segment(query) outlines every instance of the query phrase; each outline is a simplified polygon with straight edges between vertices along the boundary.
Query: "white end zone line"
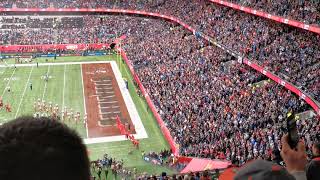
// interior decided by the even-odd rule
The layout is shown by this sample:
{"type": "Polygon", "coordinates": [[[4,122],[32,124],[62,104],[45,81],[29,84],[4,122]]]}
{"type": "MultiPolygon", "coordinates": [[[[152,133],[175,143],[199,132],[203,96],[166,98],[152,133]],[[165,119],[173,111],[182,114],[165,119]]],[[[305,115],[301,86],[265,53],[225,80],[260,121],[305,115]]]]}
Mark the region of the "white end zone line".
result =
{"type": "Polygon", "coordinates": [[[29,83],[31,75],[33,71],[33,67],[34,68],[33,66],[30,71],[28,79],[23,92],[22,96],[20,100],[20,102],[18,106],[18,108],[16,112],[15,117],[16,118],[19,112],[21,105],[22,102],[24,98],[25,93],[29,83]]]}
{"type": "MultiPolygon", "coordinates": [[[[84,84],[83,80],[84,82],[83,77],[82,64],[80,64],[81,75],[82,83],[82,87],[83,97],[84,109],[84,113],[87,114],[86,109],[86,103],[84,91],[84,84]]],[[[89,135],[88,130],[88,124],[86,121],[86,132],[87,138],[85,139],[90,139],[88,133],[89,135]]]]}

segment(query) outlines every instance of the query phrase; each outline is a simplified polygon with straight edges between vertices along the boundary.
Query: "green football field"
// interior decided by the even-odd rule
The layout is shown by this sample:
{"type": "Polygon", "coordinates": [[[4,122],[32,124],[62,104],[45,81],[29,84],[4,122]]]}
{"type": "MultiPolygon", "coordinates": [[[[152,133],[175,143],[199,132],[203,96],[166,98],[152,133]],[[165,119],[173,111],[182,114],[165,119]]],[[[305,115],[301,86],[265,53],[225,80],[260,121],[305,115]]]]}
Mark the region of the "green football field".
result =
{"type": "MultiPolygon", "coordinates": [[[[0,124],[22,115],[33,115],[34,111],[33,106],[34,102],[40,99],[58,105],[60,109],[65,106],[71,108],[75,111],[80,111],[82,115],[84,111],[81,72],[80,64],[76,65],[60,65],[56,66],[50,65],[35,67],[20,67],[16,68],[10,67],[0,67],[0,92],[3,98],[4,103],[9,102],[12,107],[12,112],[8,113],[3,110],[0,111],[0,124]],[[43,76],[48,73],[50,80],[46,83],[43,76]],[[6,87],[10,87],[11,92],[7,91],[6,87]],[[29,88],[32,82],[32,90],[29,88]]],[[[150,174],[159,174],[164,171],[170,174],[176,173],[168,168],[153,165],[144,161],[141,155],[143,151],[147,152],[152,151],[158,152],[169,147],[162,134],[151,112],[147,108],[145,100],[137,95],[128,67],[120,62],[119,58],[115,55],[107,55],[109,56],[89,57],[59,57],[55,60],[47,58],[37,58],[36,62],[43,63],[69,62],[88,61],[98,61],[117,60],[118,65],[120,64],[120,70],[122,74],[129,82],[129,90],[149,138],[140,140],[140,150],[134,149],[130,141],[124,141],[107,143],[93,144],[87,145],[90,157],[90,159],[95,160],[102,157],[105,152],[118,160],[123,159],[125,167],[130,168],[136,167],[139,172],[146,172],[150,174]],[[127,153],[133,150],[132,154],[127,153]]],[[[72,128],[76,130],[84,138],[86,138],[86,130],[83,124],[76,125],[74,124],[67,124],[72,128]]],[[[0,65],[9,64],[13,64],[14,60],[10,59],[5,62],[1,62],[0,65]]]]}

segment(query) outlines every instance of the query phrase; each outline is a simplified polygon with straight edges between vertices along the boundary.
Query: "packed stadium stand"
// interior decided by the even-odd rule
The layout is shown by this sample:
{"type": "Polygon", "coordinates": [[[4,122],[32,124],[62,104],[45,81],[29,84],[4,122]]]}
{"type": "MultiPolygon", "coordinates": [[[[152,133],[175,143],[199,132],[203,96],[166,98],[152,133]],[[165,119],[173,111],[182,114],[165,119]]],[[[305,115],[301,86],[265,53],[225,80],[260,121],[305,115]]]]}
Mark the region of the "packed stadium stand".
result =
{"type": "MultiPolygon", "coordinates": [[[[288,113],[296,111],[299,135],[305,142],[307,153],[311,158],[312,141],[320,130],[320,120],[316,112],[297,95],[245,65],[238,63],[236,59],[225,52],[173,22],[165,21],[159,18],[150,18],[115,14],[111,15],[90,13],[86,14],[50,14],[46,15],[32,14],[5,14],[0,15],[0,45],[68,44],[89,43],[110,43],[119,36],[125,35],[126,39],[123,43],[123,48],[147,91],[175,141],[179,146],[179,155],[184,156],[227,160],[236,165],[242,165],[253,159],[271,160],[273,150],[281,148],[281,138],[285,133],[286,125],[285,120],[288,113]]],[[[300,29],[248,14],[204,0],[179,1],[173,0],[108,1],[88,0],[84,1],[64,0],[49,0],[45,1],[35,0],[0,1],[1,8],[107,8],[141,10],[176,17],[200,32],[209,36],[226,47],[257,63],[305,92],[316,101],[320,101],[320,35],[315,33],[300,29]]],[[[231,0],[231,2],[311,24],[320,24],[319,1],[276,1],[231,0]]]]}

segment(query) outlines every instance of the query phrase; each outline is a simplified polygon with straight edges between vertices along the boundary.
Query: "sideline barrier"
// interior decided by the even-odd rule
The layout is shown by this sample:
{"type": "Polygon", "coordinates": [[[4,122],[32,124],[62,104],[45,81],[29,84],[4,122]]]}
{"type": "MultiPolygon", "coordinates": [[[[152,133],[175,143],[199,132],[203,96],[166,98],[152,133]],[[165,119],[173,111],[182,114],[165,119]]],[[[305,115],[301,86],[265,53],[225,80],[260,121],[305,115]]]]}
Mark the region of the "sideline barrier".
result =
{"type": "Polygon", "coordinates": [[[109,48],[111,46],[108,44],[102,43],[99,43],[95,44],[53,44],[33,45],[9,45],[5,46],[1,45],[0,48],[0,52],[4,52],[8,53],[13,52],[24,52],[22,53],[31,52],[41,51],[60,50],[85,50],[90,49],[97,50],[105,48],[109,48]]]}
{"type": "Polygon", "coordinates": [[[209,1],[225,6],[238,10],[251,14],[262,17],[279,22],[280,23],[286,24],[303,29],[309,31],[319,34],[320,34],[320,27],[319,27],[312,25],[306,24],[296,20],[290,20],[286,18],[280,17],[282,16],[272,15],[270,14],[265,12],[256,10],[248,7],[238,5],[230,2],[219,0],[209,0],[209,1]]]}
{"type": "Polygon", "coordinates": [[[177,156],[179,155],[179,151],[169,131],[161,117],[158,113],[151,99],[142,84],[139,78],[136,74],[132,66],[130,61],[128,59],[125,52],[120,48],[116,49],[119,51],[122,57],[129,68],[130,70],[130,72],[134,78],[134,79],[138,85],[140,90],[142,94],[146,100],[148,105],[157,121],[162,132],[170,146],[171,149],[174,155],[177,156]]]}

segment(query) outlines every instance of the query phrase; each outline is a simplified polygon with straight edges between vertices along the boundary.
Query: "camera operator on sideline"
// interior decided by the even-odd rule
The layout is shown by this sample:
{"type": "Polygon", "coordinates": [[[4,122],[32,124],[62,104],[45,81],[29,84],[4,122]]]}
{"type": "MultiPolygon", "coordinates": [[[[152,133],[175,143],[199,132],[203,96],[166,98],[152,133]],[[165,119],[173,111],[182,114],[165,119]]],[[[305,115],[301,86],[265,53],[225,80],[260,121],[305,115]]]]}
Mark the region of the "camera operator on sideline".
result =
{"type": "Polygon", "coordinates": [[[312,148],[312,152],[313,158],[309,164],[308,164],[306,169],[307,179],[310,180],[315,180],[320,179],[320,134],[318,134],[313,144],[312,148]]]}

